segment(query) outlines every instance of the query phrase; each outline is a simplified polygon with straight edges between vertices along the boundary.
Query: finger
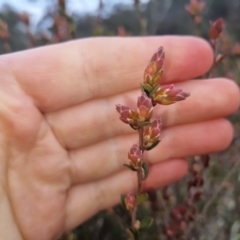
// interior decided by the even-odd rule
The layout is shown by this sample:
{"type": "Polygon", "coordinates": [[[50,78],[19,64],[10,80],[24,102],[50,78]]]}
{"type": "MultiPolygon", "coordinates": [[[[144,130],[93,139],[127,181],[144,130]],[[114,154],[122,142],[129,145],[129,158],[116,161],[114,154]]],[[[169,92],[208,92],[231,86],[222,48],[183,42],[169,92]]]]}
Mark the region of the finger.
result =
{"type": "MultiPolygon", "coordinates": [[[[210,153],[225,149],[231,142],[233,134],[232,126],[226,119],[219,119],[206,122],[175,126],[163,130],[161,137],[160,136],[161,141],[159,145],[151,151],[145,153],[145,160],[151,164],[165,160],[179,158],[184,158],[189,156],[210,153]]],[[[70,151],[69,154],[71,161],[71,174],[73,183],[83,183],[103,178],[116,172],[121,170],[124,164],[128,163],[127,155],[132,145],[138,143],[138,138],[136,134],[132,134],[118,137],[104,141],[86,148],[70,151]]]]}
{"type": "MultiPolygon", "coordinates": [[[[119,115],[115,109],[115,105],[119,103],[124,104],[131,107],[136,108],[136,101],[141,91],[131,91],[131,92],[104,99],[89,102],[48,114],[47,118],[55,134],[64,147],[70,149],[79,148],[111,138],[121,134],[126,134],[134,131],[129,126],[120,122],[119,115]]],[[[240,100],[239,87],[232,81],[221,79],[215,79],[206,81],[193,81],[183,82],[177,86],[192,94],[187,100],[168,106],[162,106],[154,108],[155,117],[161,117],[163,122],[163,127],[167,127],[175,125],[211,120],[228,115],[233,112],[238,108],[240,100]]]]}
{"type": "MultiPolygon", "coordinates": [[[[136,174],[130,171],[126,170],[124,171],[106,178],[98,182],[95,182],[82,185],[77,185],[71,189],[68,196],[67,206],[66,231],[73,228],[87,219],[99,211],[107,208],[119,203],[120,199],[120,195],[136,189],[137,183],[136,178],[136,174]]],[[[186,174],[187,170],[187,162],[182,159],[177,159],[161,163],[151,166],[149,175],[148,179],[144,183],[145,189],[155,187],[155,188],[163,186],[168,184],[181,178],[186,174]]]]}
{"type": "Polygon", "coordinates": [[[143,77],[143,72],[150,58],[159,46],[164,46],[166,54],[165,70],[163,82],[172,82],[196,77],[205,73],[210,67],[212,63],[212,52],[210,46],[204,40],[194,37],[157,37],[101,38],[96,38],[80,40],[36,49],[9,55],[1,56],[0,67],[10,69],[10,74],[13,74],[24,90],[35,99],[35,103],[39,107],[41,111],[47,112],[77,104],[92,98],[104,97],[127,91],[138,87],[143,77]]]}

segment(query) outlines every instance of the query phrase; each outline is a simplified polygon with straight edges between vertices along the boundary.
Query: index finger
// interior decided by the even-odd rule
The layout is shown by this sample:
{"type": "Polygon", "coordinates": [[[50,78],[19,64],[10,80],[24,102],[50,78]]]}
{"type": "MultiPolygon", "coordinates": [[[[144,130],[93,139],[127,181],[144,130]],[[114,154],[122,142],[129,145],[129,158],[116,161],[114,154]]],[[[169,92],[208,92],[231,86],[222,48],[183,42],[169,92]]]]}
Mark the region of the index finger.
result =
{"type": "Polygon", "coordinates": [[[205,73],[210,67],[212,63],[212,52],[210,47],[204,40],[193,37],[165,36],[167,37],[137,37],[121,38],[117,37],[109,38],[105,37],[80,40],[40,48],[18,53],[6,55],[1,58],[0,63],[9,69],[26,93],[33,97],[37,106],[41,111],[46,112],[52,111],[78,104],[87,100],[95,98],[99,98],[121,93],[138,87],[143,77],[143,72],[152,55],[160,45],[165,48],[166,58],[164,69],[164,76],[162,81],[165,83],[179,81],[196,77],[205,73]]]}

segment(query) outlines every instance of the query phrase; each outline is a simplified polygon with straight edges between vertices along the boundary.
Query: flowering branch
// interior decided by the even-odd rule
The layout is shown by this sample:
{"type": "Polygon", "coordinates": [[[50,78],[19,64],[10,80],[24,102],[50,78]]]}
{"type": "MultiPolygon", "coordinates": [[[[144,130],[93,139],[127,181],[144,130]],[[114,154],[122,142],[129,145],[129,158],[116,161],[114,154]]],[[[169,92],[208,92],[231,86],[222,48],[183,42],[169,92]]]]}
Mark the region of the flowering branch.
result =
{"type": "MultiPolygon", "coordinates": [[[[162,126],[161,118],[152,120],[153,112],[153,107],[158,104],[163,105],[169,105],[185,99],[190,95],[180,89],[174,88],[174,85],[166,86],[159,85],[163,74],[163,66],[165,58],[165,53],[163,47],[160,47],[152,57],[144,72],[144,80],[141,86],[142,94],[138,97],[136,110],[130,109],[129,107],[119,104],[116,105],[116,109],[120,115],[120,120],[138,132],[139,138],[138,144],[134,144],[129,151],[128,156],[129,161],[128,164],[124,164],[124,166],[137,173],[137,189],[135,193],[129,193],[126,195],[122,195],[122,203],[125,208],[131,214],[131,227],[127,230],[132,240],[138,239],[139,233],[139,229],[142,227],[140,222],[137,218],[137,206],[141,203],[147,200],[148,196],[146,193],[142,193],[142,182],[147,178],[149,170],[148,163],[143,159],[144,152],[152,149],[158,145],[162,126]]],[[[152,221],[150,218],[149,225],[152,221]]]]}
{"type": "Polygon", "coordinates": [[[214,53],[214,62],[211,69],[210,70],[208,74],[208,78],[210,78],[214,76],[215,75],[214,72],[219,63],[222,62],[226,55],[218,55],[218,43],[220,35],[223,29],[223,20],[224,19],[220,18],[215,21],[216,22],[211,23],[211,26],[208,33],[210,39],[209,41],[214,53]]]}

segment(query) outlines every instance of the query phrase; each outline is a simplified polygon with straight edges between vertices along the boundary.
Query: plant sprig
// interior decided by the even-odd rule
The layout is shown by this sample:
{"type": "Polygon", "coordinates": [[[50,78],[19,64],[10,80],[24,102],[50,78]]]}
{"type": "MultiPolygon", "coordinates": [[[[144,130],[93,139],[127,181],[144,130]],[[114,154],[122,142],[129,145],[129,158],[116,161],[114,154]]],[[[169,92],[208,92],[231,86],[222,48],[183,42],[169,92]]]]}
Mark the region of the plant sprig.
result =
{"type": "MultiPolygon", "coordinates": [[[[139,229],[144,226],[137,218],[137,210],[139,204],[148,199],[147,194],[142,192],[142,182],[147,178],[149,170],[148,164],[144,159],[144,152],[151,150],[159,144],[162,125],[161,119],[160,118],[152,120],[154,106],[158,105],[169,105],[186,99],[190,94],[180,89],[174,88],[174,85],[162,86],[161,81],[163,73],[163,68],[165,57],[164,47],[160,47],[154,54],[151,59],[144,72],[144,80],[141,86],[142,95],[138,97],[136,111],[124,105],[118,104],[116,108],[120,115],[120,120],[138,132],[139,138],[138,144],[133,144],[128,154],[129,163],[123,165],[131,170],[136,172],[137,178],[137,187],[135,192],[131,192],[126,195],[122,195],[121,200],[124,207],[131,214],[131,227],[127,230],[131,239],[135,240],[139,238],[139,229]]],[[[152,219],[149,219],[149,225],[152,223],[152,219]]]]}

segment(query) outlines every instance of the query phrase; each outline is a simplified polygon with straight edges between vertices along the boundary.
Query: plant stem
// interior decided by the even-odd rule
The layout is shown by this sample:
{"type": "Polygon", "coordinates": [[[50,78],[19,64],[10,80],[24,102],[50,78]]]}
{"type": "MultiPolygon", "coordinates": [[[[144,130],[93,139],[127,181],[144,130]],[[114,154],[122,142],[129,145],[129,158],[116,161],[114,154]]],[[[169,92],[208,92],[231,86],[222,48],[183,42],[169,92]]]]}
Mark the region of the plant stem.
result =
{"type": "MultiPolygon", "coordinates": [[[[139,135],[139,145],[141,152],[141,165],[143,162],[144,147],[143,145],[143,132],[144,128],[142,127],[140,127],[138,131],[139,135]]],[[[142,168],[139,168],[137,172],[138,184],[138,194],[140,194],[142,186],[142,168]]]]}
{"type": "Polygon", "coordinates": [[[210,41],[210,43],[212,47],[214,54],[214,61],[212,66],[208,73],[207,78],[210,78],[215,77],[216,73],[216,69],[217,65],[216,63],[218,51],[218,42],[217,40],[214,40],[210,41]]]}
{"type": "MultiPolygon", "coordinates": [[[[142,127],[140,127],[138,131],[139,135],[139,147],[141,151],[141,165],[143,162],[143,155],[144,151],[143,140],[143,132],[144,128],[142,127]]],[[[142,185],[142,168],[139,168],[137,172],[137,180],[138,184],[136,197],[141,193],[142,185]]],[[[136,204],[132,212],[131,216],[132,228],[135,229],[135,226],[134,226],[137,219],[136,220],[137,208],[137,204],[136,204]]]]}

